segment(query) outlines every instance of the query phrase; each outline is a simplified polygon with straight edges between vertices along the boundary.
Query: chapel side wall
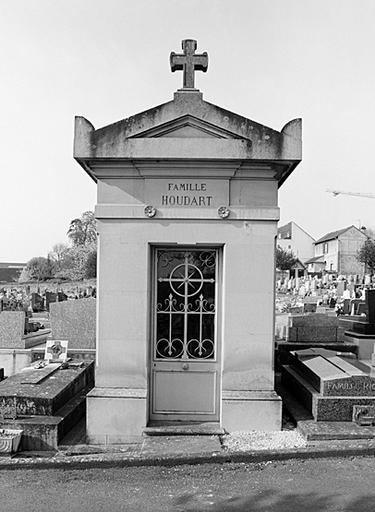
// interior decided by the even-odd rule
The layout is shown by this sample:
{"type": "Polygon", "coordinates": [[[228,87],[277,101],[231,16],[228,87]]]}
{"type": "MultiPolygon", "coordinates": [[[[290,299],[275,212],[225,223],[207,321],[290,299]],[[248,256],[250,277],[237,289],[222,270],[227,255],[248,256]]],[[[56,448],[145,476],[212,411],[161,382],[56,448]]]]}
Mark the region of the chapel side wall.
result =
{"type": "Polygon", "coordinates": [[[273,372],[272,368],[273,350],[274,238],[276,234],[276,221],[193,221],[173,222],[154,219],[140,220],[98,220],[100,243],[99,300],[98,351],[99,355],[96,382],[97,387],[117,387],[147,389],[149,340],[150,284],[149,273],[144,270],[150,267],[150,243],[213,244],[224,245],[223,280],[223,323],[221,327],[223,335],[223,374],[222,387],[226,390],[273,390],[273,372]]]}
{"type": "Polygon", "coordinates": [[[147,360],[147,346],[145,342],[147,332],[149,284],[145,270],[148,266],[147,242],[130,228],[133,224],[118,220],[98,220],[98,228],[100,243],[100,254],[98,310],[98,331],[97,338],[98,356],[96,376],[96,387],[117,387],[147,389],[147,382],[146,364],[147,360]]]}
{"type": "Polygon", "coordinates": [[[225,256],[226,260],[225,271],[225,291],[224,306],[225,316],[223,353],[224,357],[222,386],[223,390],[274,390],[273,359],[274,286],[274,244],[277,228],[274,222],[248,222],[243,227],[242,236],[234,240],[227,246],[225,256]]]}

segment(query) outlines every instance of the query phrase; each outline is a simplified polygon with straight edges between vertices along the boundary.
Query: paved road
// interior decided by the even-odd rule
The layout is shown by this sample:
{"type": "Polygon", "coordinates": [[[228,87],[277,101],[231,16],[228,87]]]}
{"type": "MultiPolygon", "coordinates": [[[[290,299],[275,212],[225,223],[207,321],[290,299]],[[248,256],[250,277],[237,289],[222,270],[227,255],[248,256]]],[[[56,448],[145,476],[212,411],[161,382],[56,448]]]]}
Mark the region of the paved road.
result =
{"type": "Polygon", "coordinates": [[[0,470],[0,512],[61,512],[80,511],[101,512],[134,511],[149,512],[168,511],[263,512],[375,512],[375,458],[362,458],[279,462],[275,463],[184,466],[169,468],[162,467],[72,470],[0,470]]]}

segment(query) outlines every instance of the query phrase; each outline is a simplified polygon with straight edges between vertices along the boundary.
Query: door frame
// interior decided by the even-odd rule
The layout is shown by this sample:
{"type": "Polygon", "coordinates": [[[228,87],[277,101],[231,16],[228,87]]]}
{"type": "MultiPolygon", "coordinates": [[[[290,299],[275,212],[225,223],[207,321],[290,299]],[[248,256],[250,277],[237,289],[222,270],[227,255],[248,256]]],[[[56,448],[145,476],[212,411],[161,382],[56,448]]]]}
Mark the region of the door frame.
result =
{"type": "MultiPolygon", "coordinates": [[[[147,320],[148,324],[147,350],[147,372],[148,376],[147,381],[147,393],[148,397],[147,418],[147,425],[149,422],[162,424],[165,423],[207,423],[208,421],[199,419],[199,414],[196,414],[194,419],[188,420],[184,419],[178,420],[174,420],[168,419],[168,413],[165,414],[165,420],[159,420],[151,419],[153,398],[153,375],[154,341],[156,324],[155,319],[155,315],[156,293],[157,289],[155,282],[157,269],[156,264],[156,254],[157,250],[179,250],[183,251],[196,250],[196,251],[212,249],[217,251],[216,271],[217,279],[215,289],[216,312],[215,319],[215,341],[216,345],[215,349],[217,370],[217,376],[216,395],[215,399],[217,410],[217,420],[212,420],[213,423],[221,422],[222,406],[222,381],[223,359],[223,287],[224,244],[206,243],[189,244],[171,243],[149,243],[149,267],[148,271],[149,279],[149,299],[147,320]]],[[[195,363],[199,364],[200,360],[194,360],[195,363]]]]}

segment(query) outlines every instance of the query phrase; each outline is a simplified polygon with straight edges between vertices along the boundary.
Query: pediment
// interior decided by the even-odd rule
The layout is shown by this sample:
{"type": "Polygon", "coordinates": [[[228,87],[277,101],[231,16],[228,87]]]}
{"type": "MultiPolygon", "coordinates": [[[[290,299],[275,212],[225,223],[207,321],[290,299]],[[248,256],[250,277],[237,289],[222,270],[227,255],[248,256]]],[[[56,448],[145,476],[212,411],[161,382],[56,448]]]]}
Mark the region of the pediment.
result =
{"type": "Polygon", "coordinates": [[[238,135],[213,124],[190,115],[186,115],[157,126],[137,134],[129,138],[158,138],[162,137],[179,138],[211,138],[234,139],[244,139],[238,135]]]}

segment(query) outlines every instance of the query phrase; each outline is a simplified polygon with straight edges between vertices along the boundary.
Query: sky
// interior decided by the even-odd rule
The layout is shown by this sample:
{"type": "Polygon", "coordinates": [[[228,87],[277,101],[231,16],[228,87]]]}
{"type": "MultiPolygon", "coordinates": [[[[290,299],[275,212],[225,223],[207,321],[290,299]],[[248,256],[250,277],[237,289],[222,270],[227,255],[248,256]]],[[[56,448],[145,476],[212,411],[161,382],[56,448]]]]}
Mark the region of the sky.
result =
{"type": "Polygon", "coordinates": [[[96,200],[96,185],[73,159],[73,128],[75,115],[82,115],[98,128],[171,100],[175,91],[182,86],[182,72],[170,73],[169,53],[181,51],[181,40],[190,38],[198,40],[198,53],[207,51],[209,55],[208,73],[196,72],[196,85],[202,92],[205,100],[279,131],[290,119],[303,118],[303,160],[279,190],[280,225],[293,220],[315,238],[352,224],[375,229],[375,199],[346,195],[333,196],[325,191],[331,189],[375,195],[374,146],[375,92],[375,2],[371,0],[14,0],[0,0],[0,205],[0,261],[25,262],[35,256],[46,256],[55,243],[68,243],[66,234],[71,220],[94,208],[96,200]]]}

